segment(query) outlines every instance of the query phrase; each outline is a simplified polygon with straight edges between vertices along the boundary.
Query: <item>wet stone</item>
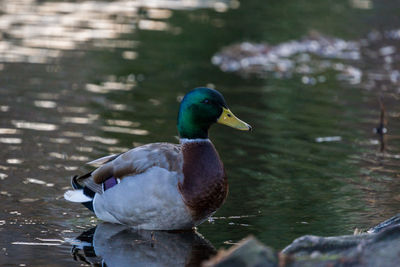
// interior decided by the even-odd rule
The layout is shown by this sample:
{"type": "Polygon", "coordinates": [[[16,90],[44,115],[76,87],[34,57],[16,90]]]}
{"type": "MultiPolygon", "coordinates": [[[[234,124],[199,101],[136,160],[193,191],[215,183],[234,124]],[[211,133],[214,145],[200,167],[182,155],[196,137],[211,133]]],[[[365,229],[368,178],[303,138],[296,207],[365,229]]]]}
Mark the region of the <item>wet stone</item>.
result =
{"type": "Polygon", "coordinates": [[[202,265],[205,267],[237,267],[246,266],[250,267],[254,266],[261,267],[269,267],[278,266],[278,257],[276,252],[272,249],[264,245],[258,241],[253,237],[250,236],[228,250],[228,251],[220,250],[216,256],[202,265]]]}
{"type": "Polygon", "coordinates": [[[291,255],[294,260],[290,266],[317,266],[383,266],[396,266],[400,259],[400,248],[398,244],[400,240],[400,225],[397,225],[388,227],[376,234],[366,234],[331,237],[304,236],[297,239],[282,251],[284,254],[291,255]]]}
{"type": "Polygon", "coordinates": [[[349,235],[328,237],[324,237],[309,235],[303,236],[295,240],[278,254],[268,247],[262,244],[252,237],[247,238],[231,248],[227,251],[220,251],[216,256],[202,265],[207,267],[242,266],[288,266],[292,267],[311,266],[352,266],[356,267],[393,266],[397,266],[400,259],[400,246],[398,246],[400,239],[400,214],[389,219],[372,228],[366,233],[355,235],[349,235]]]}

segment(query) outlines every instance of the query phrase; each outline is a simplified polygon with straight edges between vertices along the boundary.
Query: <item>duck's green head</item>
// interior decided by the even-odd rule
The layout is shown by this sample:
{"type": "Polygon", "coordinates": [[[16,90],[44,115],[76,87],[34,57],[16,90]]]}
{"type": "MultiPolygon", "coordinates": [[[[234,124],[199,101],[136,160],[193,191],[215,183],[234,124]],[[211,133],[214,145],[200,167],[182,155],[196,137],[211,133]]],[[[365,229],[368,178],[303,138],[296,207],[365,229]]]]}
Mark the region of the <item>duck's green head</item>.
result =
{"type": "Polygon", "coordinates": [[[178,119],[177,126],[180,137],[189,139],[204,138],[208,138],[208,130],[213,123],[221,123],[240,130],[251,130],[251,126],[237,118],[229,109],[222,94],[215,90],[203,87],[201,88],[197,88],[186,94],[181,103],[178,115],[178,119]]]}

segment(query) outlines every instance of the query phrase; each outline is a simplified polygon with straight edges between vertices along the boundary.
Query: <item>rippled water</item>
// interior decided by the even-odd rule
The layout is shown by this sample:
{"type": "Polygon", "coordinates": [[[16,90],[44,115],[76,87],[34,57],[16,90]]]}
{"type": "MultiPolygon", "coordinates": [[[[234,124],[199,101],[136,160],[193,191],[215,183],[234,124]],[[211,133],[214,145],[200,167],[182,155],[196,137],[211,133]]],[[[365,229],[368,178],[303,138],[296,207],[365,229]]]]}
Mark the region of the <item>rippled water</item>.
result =
{"type": "MultiPolygon", "coordinates": [[[[313,31],[350,41],[364,39],[373,29],[377,32],[393,31],[400,28],[395,2],[390,5],[369,1],[303,1],[285,4],[271,1],[181,1],[45,1],[21,0],[0,2],[0,245],[0,266],[80,266],[70,253],[71,247],[83,245],[74,239],[84,232],[99,224],[94,233],[98,252],[108,264],[137,263],[145,264],[159,259],[172,265],[197,264],[220,248],[229,246],[250,234],[279,250],[302,234],[332,235],[353,233],[354,228],[366,228],[398,212],[400,137],[398,84],[385,75],[399,68],[397,61],[400,46],[397,40],[377,39],[375,45],[368,48],[368,59],[357,66],[363,73],[360,83],[354,84],[341,81],[332,70],[325,69],[321,74],[328,79],[317,83],[304,83],[302,77],[295,75],[287,78],[242,76],[223,72],[211,62],[212,57],[225,46],[244,41],[265,42],[276,45],[300,38],[313,31]],[[84,162],[112,153],[121,152],[138,145],[158,141],[176,142],[176,117],[179,100],[191,88],[205,85],[214,86],[223,93],[233,112],[256,128],[251,134],[219,126],[212,128],[211,136],[225,164],[230,182],[230,193],[227,201],[211,220],[198,227],[199,235],[169,235],[165,233],[137,233],[100,223],[82,206],[66,202],[61,195],[69,186],[69,176],[91,170],[84,162]],[[380,114],[380,96],[385,109],[388,130],[385,152],[380,152],[379,136],[373,133],[373,128],[378,126],[380,114]],[[123,250],[117,259],[110,257],[123,250]],[[113,244],[109,251],[103,248],[113,244]]],[[[75,247],[75,258],[83,251],[75,247]]]]}

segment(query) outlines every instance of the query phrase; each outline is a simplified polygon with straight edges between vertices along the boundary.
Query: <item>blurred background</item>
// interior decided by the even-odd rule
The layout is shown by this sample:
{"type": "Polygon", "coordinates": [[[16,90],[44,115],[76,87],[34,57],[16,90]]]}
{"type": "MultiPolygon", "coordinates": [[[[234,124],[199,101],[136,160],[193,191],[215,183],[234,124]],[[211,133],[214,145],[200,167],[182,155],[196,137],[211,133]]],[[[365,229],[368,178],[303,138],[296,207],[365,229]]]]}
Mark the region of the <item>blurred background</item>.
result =
{"type": "Polygon", "coordinates": [[[245,133],[221,126],[212,127],[211,137],[226,167],[230,185],[229,196],[224,206],[207,222],[198,227],[198,232],[216,249],[228,247],[251,234],[278,251],[303,234],[326,235],[352,234],[355,228],[365,229],[397,213],[400,200],[400,140],[399,105],[400,79],[400,32],[399,1],[345,0],[308,0],[286,1],[264,0],[147,0],[93,1],[1,0],[0,9],[0,266],[80,266],[70,255],[70,240],[99,223],[83,206],[66,202],[61,195],[69,188],[70,176],[91,170],[84,163],[109,154],[122,152],[139,145],[157,141],[177,142],[176,119],[180,98],[193,87],[206,86],[215,88],[223,93],[232,111],[255,128],[253,132],[245,133]]]}

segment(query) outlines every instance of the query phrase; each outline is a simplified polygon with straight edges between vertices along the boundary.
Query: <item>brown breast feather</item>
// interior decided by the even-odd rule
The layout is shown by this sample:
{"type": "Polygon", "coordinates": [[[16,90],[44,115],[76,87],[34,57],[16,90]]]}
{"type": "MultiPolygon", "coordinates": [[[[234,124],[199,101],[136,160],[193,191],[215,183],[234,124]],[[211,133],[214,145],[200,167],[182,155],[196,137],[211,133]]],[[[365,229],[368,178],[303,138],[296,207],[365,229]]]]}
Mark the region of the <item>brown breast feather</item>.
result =
{"type": "Polygon", "coordinates": [[[228,184],[227,179],[223,165],[216,150],[211,142],[195,142],[193,143],[186,143],[182,145],[183,163],[183,170],[184,178],[183,182],[178,185],[180,191],[186,204],[189,208],[193,216],[194,220],[201,220],[215,211],[221,206],[226,198],[228,191],[228,184]]]}
{"type": "Polygon", "coordinates": [[[149,167],[157,166],[171,171],[175,171],[181,173],[183,161],[180,145],[165,143],[153,143],[133,149],[122,154],[112,161],[107,163],[95,170],[92,174],[93,179],[95,183],[100,184],[109,178],[113,177],[122,179],[127,176],[145,172],[149,167]]]}

